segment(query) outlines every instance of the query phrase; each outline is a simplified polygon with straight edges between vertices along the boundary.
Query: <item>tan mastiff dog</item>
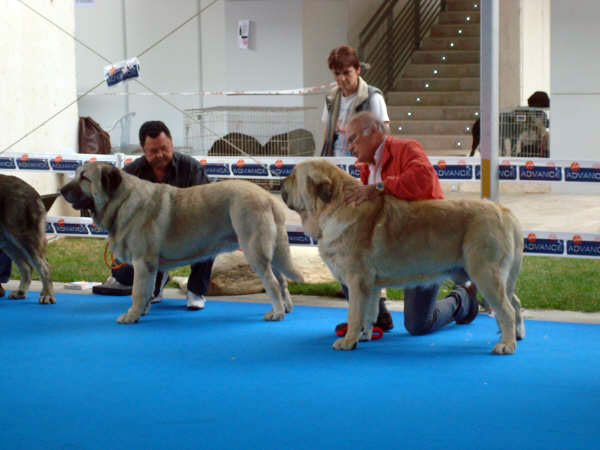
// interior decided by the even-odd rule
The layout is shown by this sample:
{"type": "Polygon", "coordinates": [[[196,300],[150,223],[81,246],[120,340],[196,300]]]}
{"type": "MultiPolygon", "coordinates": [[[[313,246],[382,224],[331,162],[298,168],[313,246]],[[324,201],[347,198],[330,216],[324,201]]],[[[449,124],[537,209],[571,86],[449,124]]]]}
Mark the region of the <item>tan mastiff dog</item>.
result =
{"type": "Polygon", "coordinates": [[[523,245],[522,231],[516,218],[510,211],[500,205],[487,201],[459,201],[441,200],[403,201],[389,195],[382,196],[373,201],[361,203],[358,207],[348,206],[344,204],[344,186],[359,181],[329,162],[321,159],[302,162],[295,167],[291,175],[284,180],[282,187],[282,198],[291,209],[299,213],[306,233],[317,239],[321,257],[338,280],[349,287],[348,331],[344,337],[335,341],[333,348],[346,350],[355,349],[362,330],[370,329],[377,316],[379,290],[385,286],[410,287],[467,274],[494,309],[502,336],[492,351],[497,354],[514,353],[517,340],[526,336],[519,301],[514,292],[521,265],[523,245]]]}
{"type": "Polygon", "coordinates": [[[90,209],[95,222],[108,231],[111,250],[120,260],[132,264],[134,268],[134,278],[131,308],[117,319],[119,323],[134,323],[148,310],[157,272],[188,264],[241,248],[249,264],[261,280],[273,306],[271,311],[265,314],[264,319],[271,321],[281,320],[293,308],[285,276],[302,282],[302,276],[291,261],[283,207],[265,190],[248,181],[233,180],[184,188],[142,180],[108,164],[93,161],[79,168],[73,180],[61,189],[61,194],[77,209],[90,209]]]}

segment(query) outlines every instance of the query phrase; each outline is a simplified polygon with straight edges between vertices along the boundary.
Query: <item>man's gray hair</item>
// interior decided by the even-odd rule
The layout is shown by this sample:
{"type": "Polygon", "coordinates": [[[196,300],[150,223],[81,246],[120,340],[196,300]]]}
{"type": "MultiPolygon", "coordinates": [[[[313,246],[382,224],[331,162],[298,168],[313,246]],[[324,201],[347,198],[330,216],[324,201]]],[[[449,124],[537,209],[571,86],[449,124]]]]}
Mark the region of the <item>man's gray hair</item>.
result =
{"type": "Polygon", "coordinates": [[[385,126],[382,121],[377,118],[373,113],[368,111],[363,111],[365,112],[360,112],[352,116],[349,123],[358,122],[363,130],[371,129],[374,124],[382,134],[387,134],[388,127],[385,126]]]}

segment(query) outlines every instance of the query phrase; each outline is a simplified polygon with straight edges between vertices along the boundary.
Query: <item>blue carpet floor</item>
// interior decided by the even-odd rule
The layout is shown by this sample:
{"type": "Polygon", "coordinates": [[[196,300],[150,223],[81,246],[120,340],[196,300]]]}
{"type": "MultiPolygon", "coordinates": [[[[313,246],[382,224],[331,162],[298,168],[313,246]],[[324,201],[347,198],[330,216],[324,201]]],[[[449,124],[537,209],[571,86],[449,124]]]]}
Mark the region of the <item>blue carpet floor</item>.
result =
{"type": "Polygon", "coordinates": [[[25,301],[0,300],[0,449],[362,449],[372,448],[425,449],[543,449],[600,448],[600,326],[527,321],[527,338],[519,343],[515,356],[493,356],[490,351],[497,338],[495,320],[483,315],[469,326],[450,326],[430,336],[410,337],[402,326],[402,313],[394,313],[396,328],[377,342],[361,343],[355,352],[332,351],[333,325],[345,319],[346,309],[299,306],[281,322],[268,323],[261,320],[270,305],[211,301],[203,312],[187,312],[182,300],[164,300],[136,325],[118,325],[114,319],[129,307],[130,297],[59,294],[56,306],[37,305],[37,293],[30,293],[25,301]]]}

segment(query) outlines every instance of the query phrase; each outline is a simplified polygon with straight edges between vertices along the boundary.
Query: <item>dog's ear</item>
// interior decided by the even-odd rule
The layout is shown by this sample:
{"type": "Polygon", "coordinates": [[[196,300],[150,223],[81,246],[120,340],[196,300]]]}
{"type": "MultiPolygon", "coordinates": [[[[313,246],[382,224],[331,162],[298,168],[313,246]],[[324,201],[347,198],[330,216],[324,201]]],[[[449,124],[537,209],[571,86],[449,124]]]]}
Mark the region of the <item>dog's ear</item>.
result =
{"type": "Polygon", "coordinates": [[[110,197],[118,188],[122,181],[122,177],[119,169],[111,165],[107,165],[102,167],[101,172],[101,181],[102,187],[105,193],[110,197]]]}
{"type": "Polygon", "coordinates": [[[312,190],[312,194],[314,198],[319,198],[325,203],[329,203],[333,196],[333,184],[331,178],[320,172],[315,171],[308,176],[308,187],[312,190]]]}

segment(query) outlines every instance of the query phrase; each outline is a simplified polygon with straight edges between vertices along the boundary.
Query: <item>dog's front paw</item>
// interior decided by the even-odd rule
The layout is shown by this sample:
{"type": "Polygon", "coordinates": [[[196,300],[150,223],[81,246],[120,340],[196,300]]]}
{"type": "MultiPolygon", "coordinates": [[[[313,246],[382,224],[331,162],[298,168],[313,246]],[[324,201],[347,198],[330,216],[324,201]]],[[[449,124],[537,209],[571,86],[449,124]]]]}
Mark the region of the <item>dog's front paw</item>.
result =
{"type": "Polygon", "coordinates": [[[333,345],[333,349],[338,350],[353,350],[357,347],[357,342],[348,340],[344,337],[345,338],[340,338],[335,341],[333,345]]]}
{"type": "Polygon", "coordinates": [[[54,304],[56,303],[56,299],[54,295],[52,294],[41,294],[39,297],[39,304],[54,304]]]}
{"type": "Polygon", "coordinates": [[[117,320],[117,323],[126,324],[132,324],[138,322],[139,318],[139,316],[132,314],[128,312],[120,315],[117,320]]]}
{"type": "Polygon", "coordinates": [[[278,321],[283,320],[285,316],[285,312],[278,312],[271,310],[273,311],[270,311],[264,315],[264,320],[267,321],[278,321]]]}
{"type": "Polygon", "coordinates": [[[13,290],[8,296],[7,298],[9,299],[16,300],[25,299],[26,295],[26,292],[21,290],[13,290]]]}
{"type": "Polygon", "coordinates": [[[516,348],[516,341],[515,343],[514,341],[509,343],[499,342],[495,345],[492,351],[492,353],[497,354],[512,354],[515,352],[516,348]]]}

